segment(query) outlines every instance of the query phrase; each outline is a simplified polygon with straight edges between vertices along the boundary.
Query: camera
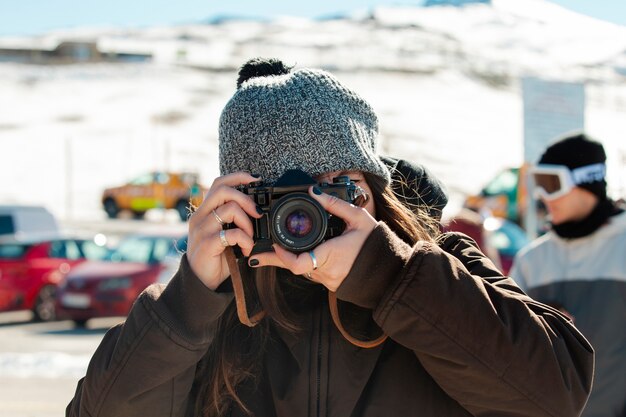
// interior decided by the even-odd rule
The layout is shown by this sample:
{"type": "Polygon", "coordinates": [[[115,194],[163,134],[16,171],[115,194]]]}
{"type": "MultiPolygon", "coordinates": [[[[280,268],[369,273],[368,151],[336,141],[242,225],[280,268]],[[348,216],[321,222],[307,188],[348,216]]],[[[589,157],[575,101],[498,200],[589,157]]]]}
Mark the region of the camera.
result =
{"type": "Polygon", "coordinates": [[[364,195],[363,189],[358,186],[347,176],[340,176],[333,178],[332,183],[319,183],[303,171],[299,170],[288,170],[272,186],[266,185],[261,181],[238,187],[238,190],[252,197],[254,201],[263,211],[263,215],[260,219],[252,218],[254,232],[253,236],[254,244],[251,255],[264,252],[273,251],[272,246],[275,242],[291,252],[297,253],[309,251],[327,239],[340,235],[345,229],[345,222],[341,219],[328,213],[316,200],[309,196],[308,190],[311,185],[316,185],[325,193],[351,203],[364,195]]]}

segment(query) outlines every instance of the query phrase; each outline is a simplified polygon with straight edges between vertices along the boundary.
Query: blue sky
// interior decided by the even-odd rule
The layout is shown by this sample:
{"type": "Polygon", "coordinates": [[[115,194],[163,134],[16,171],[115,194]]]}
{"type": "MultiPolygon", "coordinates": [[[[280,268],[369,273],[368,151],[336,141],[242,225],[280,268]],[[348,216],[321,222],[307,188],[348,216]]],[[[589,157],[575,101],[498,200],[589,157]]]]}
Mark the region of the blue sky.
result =
{"type": "MultiPolygon", "coordinates": [[[[408,1],[379,0],[375,1],[337,0],[309,0],[305,2],[294,0],[277,0],[267,1],[241,0],[221,1],[181,0],[177,2],[169,0],[0,0],[0,36],[9,35],[25,35],[41,33],[51,29],[85,26],[109,26],[140,27],[161,24],[183,23],[203,20],[212,16],[228,14],[270,17],[276,15],[289,15],[307,17],[314,17],[342,12],[368,9],[376,5],[386,4],[421,5],[424,0],[408,1]]],[[[578,12],[626,26],[626,0],[552,0],[556,3],[578,12]]]]}

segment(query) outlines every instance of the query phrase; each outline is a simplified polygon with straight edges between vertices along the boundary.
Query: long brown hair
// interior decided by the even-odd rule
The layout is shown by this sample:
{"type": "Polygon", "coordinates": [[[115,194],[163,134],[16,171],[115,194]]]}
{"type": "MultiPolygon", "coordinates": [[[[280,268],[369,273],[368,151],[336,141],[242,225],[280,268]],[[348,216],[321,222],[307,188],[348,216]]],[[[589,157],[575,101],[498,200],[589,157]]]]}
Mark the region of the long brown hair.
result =
{"type": "MultiPolygon", "coordinates": [[[[196,415],[207,417],[224,416],[230,407],[236,405],[249,414],[249,410],[236,393],[237,385],[247,380],[256,380],[261,372],[262,360],[270,333],[270,326],[277,326],[292,332],[298,332],[298,325],[289,308],[281,291],[277,277],[277,270],[272,266],[252,271],[245,267],[241,272],[243,280],[254,280],[258,294],[258,302],[266,312],[266,320],[262,320],[256,327],[250,328],[241,324],[237,317],[235,303],[232,303],[220,319],[216,328],[214,340],[197,371],[195,384],[199,385],[196,405],[196,415]]],[[[364,173],[365,179],[372,191],[377,218],[385,223],[401,238],[409,244],[422,240],[433,241],[438,231],[437,221],[429,217],[424,207],[408,207],[401,202],[384,180],[374,174],[364,173]]]]}

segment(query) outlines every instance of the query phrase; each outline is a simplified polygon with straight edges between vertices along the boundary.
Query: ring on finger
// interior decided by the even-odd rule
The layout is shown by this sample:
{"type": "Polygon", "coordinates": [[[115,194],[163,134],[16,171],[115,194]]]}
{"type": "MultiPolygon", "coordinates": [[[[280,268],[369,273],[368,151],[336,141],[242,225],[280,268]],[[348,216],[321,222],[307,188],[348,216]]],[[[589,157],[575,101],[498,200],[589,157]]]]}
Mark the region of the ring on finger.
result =
{"type": "Polygon", "coordinates": [[[220,225],[220,226],[224,226],[225,223],[216,212],[215,208],[213,211],[212,209],[212,213],[216,220],[220,225]]]}
{"type": "Polygon", "coordinates": [[[312,250],[307,253],[310,255],[313,265],[313,270],[317,270],[318,269],[318,265],[316,257],[313,251],[314,250],[312,250]]]}
{"type": "Polygon", "coordinates": [[[222,246],[225,247],[229,247],[230,245],[226,238],[225,234],[225,230],[220,230],[219,235],[220,241],[222,246]]]}
{"type": "Polygon", "coordinates": [[[312,276],[310,272],[306,272],[305,274],[304,272],[305,277],[309,280],[313,280],[312,276]]]}

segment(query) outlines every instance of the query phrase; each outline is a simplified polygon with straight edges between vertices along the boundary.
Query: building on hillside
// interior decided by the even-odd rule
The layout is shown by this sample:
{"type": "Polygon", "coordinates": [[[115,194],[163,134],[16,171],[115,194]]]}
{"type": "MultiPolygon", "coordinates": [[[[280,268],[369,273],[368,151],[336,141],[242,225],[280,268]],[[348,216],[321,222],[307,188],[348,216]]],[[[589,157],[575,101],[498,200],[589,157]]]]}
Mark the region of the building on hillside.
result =
{"type": "Polygon", "coordinates": [[[151,53],[131,52],[111,50],[101,50],[96,41],[62,41],[51,44],[48,42],[39,42],[35,39],[31,42],[24,42],[12,44],[9,42],[0,43],[0,62],[13,62],[33,64],[65,64],[95,62],[138,62],[149,61],[153,58],[151,53]]]}

